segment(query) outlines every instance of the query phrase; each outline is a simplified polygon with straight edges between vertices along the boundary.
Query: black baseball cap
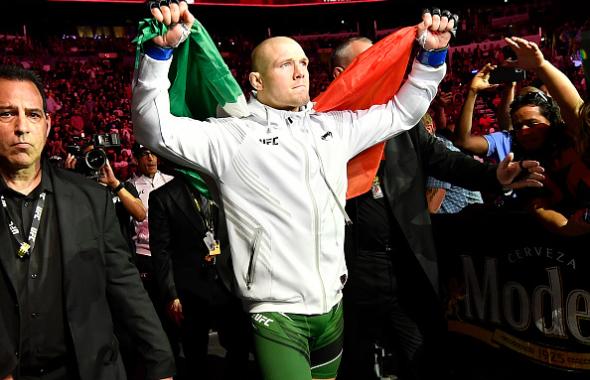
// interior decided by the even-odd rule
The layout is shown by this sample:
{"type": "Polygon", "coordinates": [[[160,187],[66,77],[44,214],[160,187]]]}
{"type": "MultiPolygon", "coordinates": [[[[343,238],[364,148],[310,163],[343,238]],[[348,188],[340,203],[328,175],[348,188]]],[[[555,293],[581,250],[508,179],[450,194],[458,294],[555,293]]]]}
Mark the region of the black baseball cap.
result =
{"type": "Polygon", "coordinates": [[[149,148],[138,143],[134,143],[134,144],[132,148],[133,155],[136,157],[140,157],[146,154],[151,153],[151,151],[149,148]]]}

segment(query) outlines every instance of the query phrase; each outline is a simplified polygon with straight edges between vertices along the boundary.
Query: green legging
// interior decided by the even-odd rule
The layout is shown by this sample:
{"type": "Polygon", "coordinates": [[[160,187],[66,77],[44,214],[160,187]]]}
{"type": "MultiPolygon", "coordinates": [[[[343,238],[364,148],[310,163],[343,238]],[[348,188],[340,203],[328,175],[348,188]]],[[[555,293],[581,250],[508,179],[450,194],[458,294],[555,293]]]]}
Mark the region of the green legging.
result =
{"type": "Polygon", "coordinates": [[[336,377],[342,353],[343,325],[342,307],[341,302],[336,305],[327,314],[306,316],[306,315],[270,312],[251,314],[254,331],[254,341],[257,361],[265,380],[288,380],[327,379],[336,377]]]}

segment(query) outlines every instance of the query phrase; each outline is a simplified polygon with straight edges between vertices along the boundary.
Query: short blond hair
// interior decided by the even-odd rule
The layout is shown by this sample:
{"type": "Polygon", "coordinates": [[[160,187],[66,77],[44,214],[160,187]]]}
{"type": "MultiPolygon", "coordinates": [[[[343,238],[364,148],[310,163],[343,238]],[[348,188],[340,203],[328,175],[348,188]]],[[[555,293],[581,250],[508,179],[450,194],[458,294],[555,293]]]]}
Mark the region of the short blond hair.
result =
{"type": "Polygon", "coordinates": [[[425,125],[424,126],[434,125],[434,122],[430,114],[428,113],[427,113],[421,118],[421,122],[425,125]]]}

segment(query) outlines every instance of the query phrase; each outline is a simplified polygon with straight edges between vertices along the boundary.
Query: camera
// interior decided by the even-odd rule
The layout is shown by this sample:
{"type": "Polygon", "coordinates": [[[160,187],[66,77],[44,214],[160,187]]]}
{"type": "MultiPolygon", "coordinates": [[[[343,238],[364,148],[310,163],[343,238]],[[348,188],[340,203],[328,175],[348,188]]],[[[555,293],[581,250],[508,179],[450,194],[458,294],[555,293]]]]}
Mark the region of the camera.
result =
{"type": "Polygon", "coordinates": [[[526,71],[522,69],[518,68],[513,68],[500,66],[490,72],[489,83],[494,84],[504,83],[508,83],[520,81],[526,79],[526,71]]]}
{"type": "Polygon", "coordinates": [[[76,167],[73,169],[89,178],[98,179],[100,169],[107,163],[108,159],[106,149],[120,149],[121,146],[119,133],[108,133],[106,134],[94,134],[90,140],[86,142],[85,135],[73,137],[73,143],[66,147],[67,152],[73,155],[76,159],[76,167]]]}

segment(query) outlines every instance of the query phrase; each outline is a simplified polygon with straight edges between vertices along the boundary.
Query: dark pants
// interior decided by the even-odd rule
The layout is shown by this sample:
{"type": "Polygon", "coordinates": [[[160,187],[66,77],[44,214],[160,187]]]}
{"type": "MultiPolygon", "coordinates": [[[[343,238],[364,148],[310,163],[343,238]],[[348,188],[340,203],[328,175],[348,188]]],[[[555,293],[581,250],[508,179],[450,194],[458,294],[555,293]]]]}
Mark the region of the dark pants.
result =
{"type": "Polygon", "coordinates": [[[140,275],[143,284],[152,302],[155,306],[159,304],[159,293],[157,290],[157,286],[155,281],[153,268],[153,264],[151,256],[141,255],[138,254],[136,260],[136,265],[140,275]]]}
{"type": "MultiPolygon", "coordinates": [[[[338,379],[376,379],[374,367],[375,359],[375,342],[391,353],[389,366],[392,372],[402,380],[445,379],[443,351],[439,346],[445,330],[444,321],[441,317],[428,322],[420,314],[427,310],[435,310],[438,306],[432,298],[420,299],[420,292],[409,291],[411,303],[399,296],[399,288],[405,285],[399,280],[389,253],[381,252],[361,252],[352,259],[348,259],[349,280],[344,290],[344,347],[342,365],[338,379]],[[435,304],[429,305],[424,304],[414,309],[414,303],[430,302],[435,304]]],[[[413,281],[420,281],[415,276],[413,281]]]]}
{"type": "MultiPolygon", "coordinates": [[[[224,366],[224,378],[231,379],[237,378],[242,379],[247,379],[251,336],[251,329],[249,321],[238,300],[228,295],[226,301],[221,302],[218,296],[216,300],[204,299],[190,292],[179,290],[179,296],[183,309],[184,318],[180,328],[180,336],[186,361],[185,369],[186,373],[184,377],[188,379],[200,378],[205,379],[214,378],[213,369],[208,368],[208,356],[209,334],[211,329],[217,330],[221,346],[226,349],[226,354],[224,366]]],[[[223,285],[215,283],[212,287],[223,285]]]]}
{"type": "MultiPolygon", "coordinates": [[[[155,280],[153,272],[153,265],[151,256],[141,255],[138,254],[136,258],[136,265],[139,272],[144,287],[155,309],[170,343],[176,360],[178,359],[179,350],[178,333],[172,321],[167,317],[155,280]]],[[[136,346],[137,342],[134,341],[127,331],[125,327],[115,323],[115,333],[119,341],[121,354],[128,380],[139,380],[145,378],[145,365],[139,351],[136,346]]]]}

